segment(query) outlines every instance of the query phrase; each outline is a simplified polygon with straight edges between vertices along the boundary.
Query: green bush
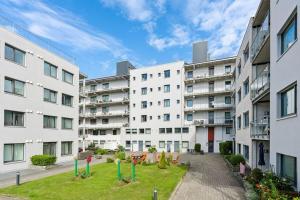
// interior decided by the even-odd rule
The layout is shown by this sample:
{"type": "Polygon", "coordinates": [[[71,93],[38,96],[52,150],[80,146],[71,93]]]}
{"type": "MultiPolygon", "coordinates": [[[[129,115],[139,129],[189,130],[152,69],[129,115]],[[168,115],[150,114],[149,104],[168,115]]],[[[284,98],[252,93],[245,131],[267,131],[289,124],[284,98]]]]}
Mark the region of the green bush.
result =
{"type": "Polygon", "coordinates": [[[221,154],[224,155],[228,155],[232,153],[232,141],[225,141],[227,142],[223,142],[219,143],[219,149],[221,154]]]}
{"type": "Polygon", "coordinates": [[[195,152],[199,152],[198,153],[201,151],[201,144],[197,143],[196,143],[194,147],[195,152]]]}
{"type": "Polygon", "coordinates": [[[99,155],[103,155],[108,154],[108,150],[99,148],[100,149],[97,149],[95,153],[99,155]]]}
{"type": "Polygon", "coordinates": [[[122,145],[118,145],[117,150],[117,152],[124,152],[125,150],[125,149],[122,145]]]}
{"type": "Polygon", "coordinates": [[[123,151],[119,151],[115,153],[115,157],[121,160],[125,160],[126,156],[125,152],[123,151]]]}
{"type": "Polygon", "coordinates": [[[230,162],[230,158],[231,160],[232,155],[225,155],[224,158],[230,162]]]}
{"type": "Polygon", "coordinates": [[[241,163],[245,163],[245,160],[243,156],[238,154],[239,155],[233,155],[231,156],[229,162],[230,160],[230,163],[234,166],[239,165],[241,163]]]}
{"type": "Polygon", "coordinates": [[[126,157],[126,162],[129,163],[131,163],[131,157],[129,156],[126,157]]]}
{"type": "Polygon", "coordinates": [[[160,160],[158,164],[158,167],[161,169],[166,169],[167,167],[167,163],[166,158],[164,150],[161,155],[160,160]]]}
{"type": "Polygon", "coordinates": [[[35,155],[31,157],[31,161],[33,165],[42,166],[47,166],[55,164],[56,160],[56,157],[51,155],[35,155]]]}
{"type": "Polygon", "coordinates": [[[254,184],[259,183],[263,178],[263,173],[261,169],[257,168],[256,168],[252,170],[250,175],[251,179],[251,182],[254,184]]]}
{"type": "Polygon", "coordinates": [[[106,161],[108,163],[113,163],[114,161],[114,159],[112,158],[107,158],[106,161]]]}
{"type": "Polygon", "coordinates": [[[152,146],[148,148],[148,152],[151,153],[157,152],[157,151],[156,147],[152,146]]]}

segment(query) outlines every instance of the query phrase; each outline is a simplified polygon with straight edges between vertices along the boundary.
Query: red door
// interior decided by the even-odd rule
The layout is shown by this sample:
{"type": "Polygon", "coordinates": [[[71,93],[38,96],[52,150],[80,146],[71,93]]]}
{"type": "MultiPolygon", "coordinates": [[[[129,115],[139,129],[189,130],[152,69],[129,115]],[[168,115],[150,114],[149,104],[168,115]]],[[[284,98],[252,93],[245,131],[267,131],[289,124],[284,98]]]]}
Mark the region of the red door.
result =
{"type": "Polygon", "coordinates": [[[209,127],[208,130],[208,152],[214,152],[214,127],[209,127]]]}

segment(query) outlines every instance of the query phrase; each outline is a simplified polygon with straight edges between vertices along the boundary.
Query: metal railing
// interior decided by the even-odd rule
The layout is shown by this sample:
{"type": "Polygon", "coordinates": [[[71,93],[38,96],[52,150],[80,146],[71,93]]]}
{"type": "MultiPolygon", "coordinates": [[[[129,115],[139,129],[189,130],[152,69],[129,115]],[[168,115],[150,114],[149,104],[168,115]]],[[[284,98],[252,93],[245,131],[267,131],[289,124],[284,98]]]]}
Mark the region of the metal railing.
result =
{"type": "Polygon", "coordinates": [[[263,70],[256,78],[251,84],[251,98],[254,99],[265,91],[270,88],[270,68],[269,64],[266,64],[264,69],[263,70]]]}
{"type": "Polygon", "coordinates": [[[228,118],[229,119],[225,118],[215,118],[211,119],[196,119],[192,121],[185,121],[185,124],[188,125],[204,126],[215,125],[231,125],[233,124],[233,120],[228,118]]]}
{"type": "Polygon", "coordinates": [[[207,74],[199,75],[191,77],[185,76],[185,79],[188,81],[194,80],[207,79],[217,78],[222,77],[231,76],[234,74],[231,72],[225,72],[223,73],[215,74],[209,75],[211,74],[207,74]]]}
{"type": "Polygon", "coordinates": [[[270,134],[270,121],[268,117],[265,117],[265,118],[259,121],[251,122],[251,135],[252,137],[261,136],[269,136],[270,134]]]}

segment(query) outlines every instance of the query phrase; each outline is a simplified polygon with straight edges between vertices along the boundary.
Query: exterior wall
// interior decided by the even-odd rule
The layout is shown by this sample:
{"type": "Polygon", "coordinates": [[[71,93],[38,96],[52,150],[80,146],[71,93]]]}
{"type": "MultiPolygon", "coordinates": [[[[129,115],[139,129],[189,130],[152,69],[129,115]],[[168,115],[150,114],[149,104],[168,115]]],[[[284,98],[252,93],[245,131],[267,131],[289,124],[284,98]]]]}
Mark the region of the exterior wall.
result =
{"type": "Polygon", "coordinates": [[[300,62],[299,57],[300,48],[299,41],[297,41],[281,56],[279,56],[279,44],[277,35],[295,9],[297,9],[297,13],[298,23],[297,27],[298,39],[300,30],[299,21],[299,14],[300,0],[290,0],[289,3],[282,1],[270,1],[271,13],[271,36],[270,40],[271,46],[271,87],[270,91],[271,99],[271,139],[270,141],[271,153],[270,157],[272,166],[276,169],[278,164],[276,157],[277,153],[283,154],[295,157],[297,158],[297,186],[300,191],[300,149],[298,148],[300,139],[299,131],[300,127],[298,112],[297,114],[290,117],[284,118],[278,118],[279,108],[278,96],[277,93],[297,80],[297,100],[296,104],[298,109],[300,106],[299,95],[300,71],[299,66],[300,62]]]}
{"type": "Polygon", "coordinates": [[[0,111],[1,115],[0,120],[0,173],[15,170],[26,168],[31,164],[30,157],[39,154],[43,154],[43,142],[56,142],[56,150],[57,162],[62,162],[74,159],[73,155],[77,154],[77,133],[78,127],[77,123],[78,119],[78,88],[79,70],[76,66],[65,60],[43,49],[23,38],[5,29],[0,28],[0,63],[1,67],[0,82],[0,100],[1,98],[0,111]],[[4,144],[11,144],[14,143],[24,143],[24,161],[8,163],[4,163],[4,144]],[[25,59],[25,67],[4,59],[4,54],[5,42],[26,52],[25,59]],[[18,96],[4,92],[4,83],[5,77],[9,77],[15,79],[25,82],[25,93],[24,97],[18,96]],[[8,110],[24,112],[24,127],[10,127],[4,126],[4,110],[8,110]],[[43,115],[48,115],[57,116],[57,129],[43,129],[43,115]],[[49,62],[59,67],[57,71],[58,75],[57,79],[44,75],[44,61],[49,62]],[[49,103],[43,101],[43,88],[48,88],[57,91],[57,103],[49,103]],[[69,141],[73,142],[72,155],[66,156],[61,156],[61,141],[69,141]],[[73,118],[73,127],[70,131],[61,129],[61,117],[73,118]],[[69,84],[62,81],[62,69],[66,70],[74,74],[73,84],[69,84]],[[61,102],[62,93],[73,96],[73,107],[63,106],[61,102]]]}

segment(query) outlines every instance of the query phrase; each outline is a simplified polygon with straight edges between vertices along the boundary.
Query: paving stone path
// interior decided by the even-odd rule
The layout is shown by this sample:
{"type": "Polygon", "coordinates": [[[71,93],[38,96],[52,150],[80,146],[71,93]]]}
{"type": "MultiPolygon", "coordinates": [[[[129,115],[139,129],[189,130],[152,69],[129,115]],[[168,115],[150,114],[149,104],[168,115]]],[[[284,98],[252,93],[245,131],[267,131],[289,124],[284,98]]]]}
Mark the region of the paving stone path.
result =
{"type": "Polygon", "coordinates": [[[181,184],[177,188],[174,192],[170,199],[171,200],[225,200],[229,199],[232,200],[236,200],[245,199],[245,192],[243,188],[233,175],[226,165],[223,159],[220,155],[216,154],[195,155],[191,155],[187,154],[182,156],[182,161],[191,161],[191,168],[183,179],[181,184]]]}

